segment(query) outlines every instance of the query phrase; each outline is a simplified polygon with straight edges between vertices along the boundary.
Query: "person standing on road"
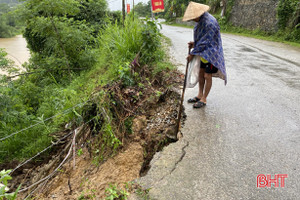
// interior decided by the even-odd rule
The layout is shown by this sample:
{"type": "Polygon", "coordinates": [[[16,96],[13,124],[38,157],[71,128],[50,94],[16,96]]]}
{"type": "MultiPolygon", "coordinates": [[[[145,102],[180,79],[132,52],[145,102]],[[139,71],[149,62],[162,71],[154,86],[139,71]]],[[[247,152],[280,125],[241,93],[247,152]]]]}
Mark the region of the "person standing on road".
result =
{"type": "Polygon", "coordinates": [[[199,66],[200,64],[199,77],[199,91],[197,96],[188,100],[189,103],[194,103],[193,108],[200,108],[206,105],[208,95],[212,86],[212,77],[218,77],[224,80],[226,86],[227,78],[221,38],[219,25],[216,19],[212,15],[208,13],[210,7],[206,5],[193,2],[190,2],[186,10],[182,21],[189,21],[191,20],[197,22],[194,28],[194,41],[188,43],[188,47],[193,49],[187,58],[187,61],[190,62],[194,59],[196,59],[194,63],[199,66]]]}

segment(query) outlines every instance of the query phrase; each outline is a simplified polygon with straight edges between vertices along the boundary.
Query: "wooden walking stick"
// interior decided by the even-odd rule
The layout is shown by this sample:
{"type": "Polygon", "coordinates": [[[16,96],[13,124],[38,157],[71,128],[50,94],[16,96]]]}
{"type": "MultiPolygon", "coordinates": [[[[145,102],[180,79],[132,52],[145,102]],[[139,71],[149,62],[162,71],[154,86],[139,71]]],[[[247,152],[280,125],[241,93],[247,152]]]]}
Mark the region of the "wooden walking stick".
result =
{"type": "MultiPolygon", "coordinates": [[[[186,70],[185,75],[183,88],[181,100],[178,116],[177,123],[176,132],[174,132],[178,134],[180,130],[181,124],[181,118],[183,107],[184,96],[186,87],[187,76],[188,70],[189,61],[187,59],[186,70]]],[[[188,56],[190,53],[190,48],[191,50],[190,46],[188,50],[188,56]]]]}

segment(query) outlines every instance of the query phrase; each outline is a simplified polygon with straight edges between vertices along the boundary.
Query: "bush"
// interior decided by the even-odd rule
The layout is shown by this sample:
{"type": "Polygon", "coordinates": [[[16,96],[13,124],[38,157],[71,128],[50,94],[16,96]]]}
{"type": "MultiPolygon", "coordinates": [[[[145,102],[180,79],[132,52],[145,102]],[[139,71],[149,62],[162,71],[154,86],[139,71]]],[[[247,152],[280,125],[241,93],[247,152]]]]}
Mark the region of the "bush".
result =
{"type": "MultiPolygon", "coordinates": [[[[295,16],[296,14],[296,12],[299,2],[298,0],[280,0],[277,8],[278,24],[280,29],[284,29],[286,27],[290,27],[291,29],[293,19],[291,18],[295,17],[299,17],[300,16],[295,16]]],[[[293,26],[292,28],[294,28],[293,26]]]]}
{"type": "Polygon", "coordinates": [[[106,22],[106,2],[103,0],[82,1],[72,0],[49,0],[41,1],[29,0],[24,3],[25,7],[22,14],[25,21],[26,27],[24,35],[32,52],[31,62],[27,67],[28,72],[40,71],[35,74],[37,84],[41,85],[50,84],[54,82],[59,83],[68,84],[72,78],[84,70],[90,69],[96,62],[96,56],[93,50],[96,46],[96,42],[95,37],[106,22]]]}

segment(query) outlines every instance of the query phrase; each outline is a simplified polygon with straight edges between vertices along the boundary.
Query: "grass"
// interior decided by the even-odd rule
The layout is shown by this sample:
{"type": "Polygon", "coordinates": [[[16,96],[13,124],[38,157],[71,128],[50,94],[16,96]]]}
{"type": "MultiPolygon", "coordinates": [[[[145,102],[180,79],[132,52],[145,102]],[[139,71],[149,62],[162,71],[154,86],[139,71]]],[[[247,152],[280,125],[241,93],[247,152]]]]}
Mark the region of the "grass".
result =
{"type": "MultiPolygon", "coordinates": [[[[248,30],[244,28],[231,26],[227,25],[220,25],[221,27],[221,33],[225,33],[230,34],[242,36],[254,38],[264,40],[276,42],[278,42],[290,45],[296,47],[300,48],[300,43],[287,41],[284,38],[287,33],[283,32],[279,32],[275,34],[269,34],[260,30],[248,30]]],[[[183,24],[178,24],[173,22],[169,22],[169,23],[166,22],[162,24],[164,24],[177,27],[189,28],[193,29],[195,27],[183,24]]]]}

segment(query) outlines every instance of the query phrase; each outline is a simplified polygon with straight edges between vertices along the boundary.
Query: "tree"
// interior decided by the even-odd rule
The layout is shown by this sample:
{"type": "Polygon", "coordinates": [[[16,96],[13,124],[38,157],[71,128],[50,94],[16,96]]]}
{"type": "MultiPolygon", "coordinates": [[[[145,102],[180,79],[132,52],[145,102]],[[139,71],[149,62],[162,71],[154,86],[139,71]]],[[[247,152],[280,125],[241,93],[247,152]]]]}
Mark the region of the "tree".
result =
{"type": "Polygon", "coordinates": [[[0,0],[0,3],[4,3],[8,4],[11,3],[15,3],[15,4],[20,2],[17,0],[0,0]]]}
{"type": "MultiPolygon", "coordinates": [[[[13,72],[18,72],[19,70],[14,66],[14,62],[11,60],[6,58],[7,54],[4,50],[0,48],[0,71],[5,72],[8,74],[15,73],[13,72]]],[[[0,83],[1,85],[1,80],[0,83]]],[[[2,78],[1,79],[2,81],[2,78]]]]}
{"type": "Polygon", "coordinates": [[[24,35],[27,40],[29,47],[33,54],[30,65],[29,64],[26,71],[39,70],[42,72],[36,75],[38,80],[45,79],[53,80],[53,77],[57,82],[61,82],[71,78],[71,73],[76,73],[82,70],[91,67],[95,62],[95,55],[92,49],[95,45],[95,37],[103,24],[105,15],[106,3],[102,0],[79,1],[79,0],[29,0],[25,2],[24,16],[26,23],[26,27],[24,35]]]}
{"type": "Polygon", "coordinates": [[[165,8],[168,9],[164,12],[166,12],[165,17],[168,20],[172,20],[178,17],[184,16],[183,15],[185,10],[187,5],[188,5],[189,1],[185,0],[177,0],[171,1],[173,0],[169,0],[165,1],[165,8]]]}
{"type": "Polygon", "coordinates": [[[280,0],[278,5],[277,10],[278,22],[279,28],[283,29],[287,27],[292,28],[297,25],[295,21],[297,21],[299,18],[299,14],[300,4],[298,0],[280,0]]]}
{"type": "Polygon", "coordinates": [[[14,10],[14,8],[12,8],[7,4],[0,4],[0,38],[7,37],[11,37],[15,35],[16,35],[17,31],[16,16],[12,13],[14,10]]]}
{"type": "Polygon", "coordinates": [[[94,30],[95,35],[97,35],[101,28],[102,28],[106,21],[104,20],[107,14],[107,2],[104,0],[82,0],[84,1],[80,1],[81,6],[80,7],[80,12],[73,16],[69,16],[74,18],[74,20],[82,21],[86,21],[90,27],[92,27],[94,30]]]}
{"type": "Polygon", "coordinates": [[[0,69],[8,66],[9,64],[10,63],[8,59],[6,59],[7,54],[4,50],[0,48],[0,69]]]}
{"type": "Polygon", "coordinates": [[[134,9],[138,16],[143,17],[149,17],[151,14],[151,8],[150,1],[146,4],[145,4],[141,2],[140,2],[137,4],[136,4],[134,9]]]}
{"type": "Polygon", "coordinates": [[[227,0],[222,0],[221,3],[222,1],[222,6],[221,17],[224,17],[226,14],[226,12],[227,0]]]}

